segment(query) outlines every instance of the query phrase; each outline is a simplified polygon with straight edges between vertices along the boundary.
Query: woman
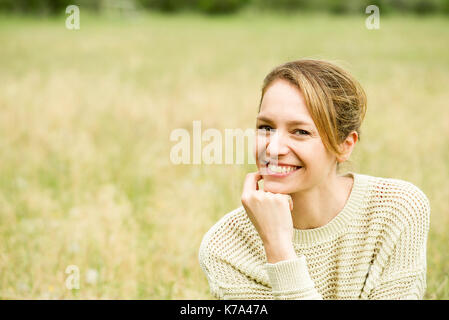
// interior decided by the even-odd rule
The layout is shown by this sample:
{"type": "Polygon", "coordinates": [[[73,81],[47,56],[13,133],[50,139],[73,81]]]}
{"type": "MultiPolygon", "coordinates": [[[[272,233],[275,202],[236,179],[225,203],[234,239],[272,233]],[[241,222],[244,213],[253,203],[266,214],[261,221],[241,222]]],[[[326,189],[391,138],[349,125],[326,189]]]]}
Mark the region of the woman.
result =
{"type": "Polygon", "coordinates": [[[328,62],[316,60],[300,60],[281,65],[269,73],[264,81],[257,120],[256,159],[258,172],[248,174],[244,183],[240,207],[227,214],[208,231],[202,241],[199,254],[200,264],[207,277],[213,295],[222,299],[422,299],[426,288],[426,247],[430,214],[430,204],[425,194],[412,183],[397,179],[376,177],[352,172],[342,175],[338,174],[339,164],[347,160],[360,136],[360,127],[366,112],[366,96],[360,84],[344,70],[328,62]],[[263,179],[263,191],[257,184],[263,179]]]}

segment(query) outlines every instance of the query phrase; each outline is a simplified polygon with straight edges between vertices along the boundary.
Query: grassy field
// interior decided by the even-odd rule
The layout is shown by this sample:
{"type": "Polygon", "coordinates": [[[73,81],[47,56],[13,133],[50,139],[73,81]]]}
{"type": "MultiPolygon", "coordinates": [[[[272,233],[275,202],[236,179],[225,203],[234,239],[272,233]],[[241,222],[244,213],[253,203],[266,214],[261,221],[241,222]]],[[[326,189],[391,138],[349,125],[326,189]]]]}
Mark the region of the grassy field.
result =
{"type": "Polygon", "coordinates": [[[441,17],[381,17],[381,30],[365,29],[365,16],[294,15],[289,17],[242,14],[230,17],[203,17],[191,15],[164,16],[155,14],[123,18],[86,16],[81,13],[81,30],[71,32],[65,28],[65,16],[54,19],[0,16],[0,298],[63,299],[188,299],[211,298],[206,279],[199,266],[197,255],[202,236],[221,216],[240,205],[240,193],[245,173],[256,170],[254,165],[173,165],[170,161],[170,132],[177,127],[192,130],[192,120],[201,120],[203,129],[254,128],[262,78],[272,67],[287,61],[306,57],[331,60],[345,67],[359,79],[368,94],[368,111],[362,129],[361,139],[345,169],[376,176],[399,178],[414,183],[425,192],[431,203],[431,227],[428,243],[428,287],[425,299],[449,299],[449,89],[449,19],[441,17]],[[71,265],[78,267],[80,288],[71,290],[66,288],[66,268],[71,265]]]}

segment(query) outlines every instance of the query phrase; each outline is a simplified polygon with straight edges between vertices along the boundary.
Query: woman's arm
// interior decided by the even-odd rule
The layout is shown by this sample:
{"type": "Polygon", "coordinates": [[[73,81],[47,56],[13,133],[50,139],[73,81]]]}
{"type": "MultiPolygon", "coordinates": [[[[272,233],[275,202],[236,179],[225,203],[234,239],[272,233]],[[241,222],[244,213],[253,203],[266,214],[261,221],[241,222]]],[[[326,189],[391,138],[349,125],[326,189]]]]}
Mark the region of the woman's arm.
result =
{"type": "Polygon", "coordinates": [[[265,265],[265,269],[269,277],[272,288],[272,292],[274,299],[289,300],[321,300],[323,299],[319,292],[316,290],[315,285],[309,274],[305,256],[303,255],[292,260],[285,260],[272,264],[268,263],[265,265]]]}
{"type": "Polygon", "coordinates": [[[263,243],[267,260],[265,267],[272,290],[272,296],[277,299],[322,299],[321,295],[317,292],[308,271],[305,256],[298,257],[293,247],[292,241],[293,235],[293,224],[291,214],[293,206],[290,196],[281,194],[274,194],[269,192],[265,192],[258,189],[258,181],[263,178],[258,172],[248,174],[246,177],[242,194],[242,203],[249,218],[256,229],[263,243]]]}
{"type": "Polygon", "coordinates": [[[273,264],[267,263],[263,266],[254,267],[253,265],[247,266],[236,265],[235,261],[244,261],[247,257],[241,257],[237,251],[230,252],[225,251],[213,244],[220,240],[215,238],[215,233],[211,232],[205,236],[200,247],[199,256],[200,265],[207,277],[209,284],[211,294],[218,299],[322,299],[321,295],[316,291],[314,284],[309,275],[305,256],[301,256],[290,260],[281,261],[273,264]]]}
{"type": "MultiPolygon", "coordinates": [[[[305,257],[298,257],[293,247],[293,224],[291,213],[293,204],[287,195],[270,193],[258,190],[257,182],[263,177],[258,173],[250,173],[246,177],[242,195],[242,203],[248,216],[260,237],[263,243],[267,260],[264,269],[260,268],[259,272],[265,274],[251,275],[259,279],[259,282],[249,277],[227,262],[227,257],[222,253],[207,252],[208,245],[204,244],[200,250],[200,261],[203,260],[202,265],[203,269],[207,275],[212,292],[216,297],[226,299],[248,299],[255,298],[259,299],[263,297],[269,299],[321,299],[321,295],[317,291],[309,274],[305,257]],[[263,285],[260,280],[268,275],[268,285],[263,285]]],[[[239,256],[238,260],[244,258],[239,256]]]]}
{"type": "Polygon", "coordinates": [[[403,225],[401,233],[396,243],[390,243],[387,245],[392,247],[391,253],[382,271],[378,280],[368,295],[362,293],[362,298],[367,299],[386,299],[390,300],[403,299],[423,299],[427,285],[426,280],[427,263],[426,262],[426,250],[428,234],[430,223],[430,205],[429,201],[423,192],[416,188],[413,190],[404,202],[404,207],[407,208],[402,216],[403,225]]]}
{"type": "Polygon", "coordinates": [[[291,240],[284,243],[274,244],[266,244],[264,245],[268,263],[264,266],[268,275],[272,288],[273,297],[276,299],[323,299],[315,288],[314,283],[309,274],[305,255],[298,257],[294,249],[291,240]]]}

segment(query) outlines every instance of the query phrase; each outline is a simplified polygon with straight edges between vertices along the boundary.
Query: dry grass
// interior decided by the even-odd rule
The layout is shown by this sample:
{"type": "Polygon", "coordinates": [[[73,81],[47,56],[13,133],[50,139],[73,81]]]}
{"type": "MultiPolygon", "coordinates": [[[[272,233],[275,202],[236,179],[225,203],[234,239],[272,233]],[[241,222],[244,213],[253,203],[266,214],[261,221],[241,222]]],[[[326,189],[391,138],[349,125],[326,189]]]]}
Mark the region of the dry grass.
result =
{"type": "Polygon", "coordinates": [[[0,298],[56,298],[185,299],[210,298],[207,282],[199,266],[197,255],[202,236],[219,217],[240,205],[241,184],[246,173],[255,169],[250,165],[173,165],[170,161],[170,132],[176,128],[192,129],[192,120],[202,120],[202,128],[253,128],[262,78],[271,68],[280,63],[303,57],[322,58],[340,62],[358,77],[368,93],[369,105],[361,142],[352,156],[352,170],[371,175],[400,178],[415,183],[428,195],[432,206],[431,229],[428,245],[428,299],[449,299],[449,293],[449,205],[449,111],[447,107],[449,75],[449,22],[443,18],[381,17],[381,30],[369,31],[364,26],[364,17],[293,16],[288,18],[244,15],[222,18],[208,18],[186,15],[167,17],[153,15],[125,19],[81,15],[81,31],[66,31],[63,17],[49,20],[5,17],[0,18],[0,211],[0,298]],[[65,269],[70,265],[79,266],[80,290],[67,290],[65,269]],[[85,279],[89,272],[98,273],[97,279],[85,279]]]}

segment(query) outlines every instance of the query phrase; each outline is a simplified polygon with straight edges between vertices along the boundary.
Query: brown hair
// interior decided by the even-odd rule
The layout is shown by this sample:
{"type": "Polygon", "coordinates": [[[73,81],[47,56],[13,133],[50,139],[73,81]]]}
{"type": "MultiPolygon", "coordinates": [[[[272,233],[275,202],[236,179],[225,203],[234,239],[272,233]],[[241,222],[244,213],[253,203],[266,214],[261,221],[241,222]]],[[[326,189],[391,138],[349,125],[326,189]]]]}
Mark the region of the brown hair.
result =
{"type": "Polygon", "coordinates": [[[336,156],[341,156],[342,153],[338,147],[347,137],[352,131],[356,131],[360,140],[361,131],[360,127],[366,113],[367,105],[366,94],[358,81],[353,78],[350,74],[341,68],[326,61],[318,60],[304,59],[285,63],[279,66],[274,69],[265,77],[262,88],[262,92],[259,105],[259,113],[264,94],[272,82],[277,79],[283,79],[288,81],[300,90],[305,100],[307,108],[316,126],[325,147],[336,156]]]}

